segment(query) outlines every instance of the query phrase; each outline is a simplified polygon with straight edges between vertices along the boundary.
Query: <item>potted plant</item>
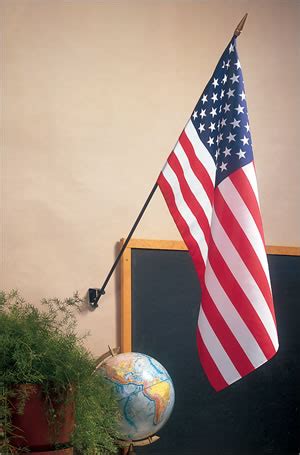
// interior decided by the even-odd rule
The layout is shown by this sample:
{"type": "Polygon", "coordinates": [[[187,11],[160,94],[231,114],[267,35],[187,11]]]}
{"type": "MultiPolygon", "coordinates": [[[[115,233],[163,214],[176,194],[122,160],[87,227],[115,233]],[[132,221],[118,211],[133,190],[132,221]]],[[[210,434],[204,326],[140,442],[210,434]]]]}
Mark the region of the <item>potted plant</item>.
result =
{"type": "Polygon", "coordinates": [[[82,301],[77,293],[71,298],[62,301],[58,299],[44,299],[40,309],[26,302],[16,290],[8,293],[0,291],[0,455],[23,453],[25,449],[37,453],[70,454],[75,447],[77,453],[86,455],[109,454],[117,451],[116,441],[117,437],[118,406],[112,389],[99,374],[95,373],[96,361],[83,345],[83,338],[76,333],[76,312],[81,307],[82,301]]]}

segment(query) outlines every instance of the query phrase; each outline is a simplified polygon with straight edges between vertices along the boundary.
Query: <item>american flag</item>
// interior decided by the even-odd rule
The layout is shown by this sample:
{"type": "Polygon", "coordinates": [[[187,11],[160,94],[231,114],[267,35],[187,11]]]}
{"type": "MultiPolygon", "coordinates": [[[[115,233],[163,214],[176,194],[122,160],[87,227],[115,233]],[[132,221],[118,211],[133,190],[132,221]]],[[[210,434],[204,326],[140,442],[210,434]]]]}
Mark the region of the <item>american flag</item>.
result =
{"type": "Polygon", "coordinates": [[[158,183],[176,224],[189,250],[200,281],[202,296],[197,329],[197,342],[200,360],[211,384],[217,390],[221,390],[257,368],[271,358],[278,349],[278,340],[270,280],[259,205],[256,179],[243,78],[234,37],[225,50],[214,72],[166,163],[158,179],[158,183]]]}

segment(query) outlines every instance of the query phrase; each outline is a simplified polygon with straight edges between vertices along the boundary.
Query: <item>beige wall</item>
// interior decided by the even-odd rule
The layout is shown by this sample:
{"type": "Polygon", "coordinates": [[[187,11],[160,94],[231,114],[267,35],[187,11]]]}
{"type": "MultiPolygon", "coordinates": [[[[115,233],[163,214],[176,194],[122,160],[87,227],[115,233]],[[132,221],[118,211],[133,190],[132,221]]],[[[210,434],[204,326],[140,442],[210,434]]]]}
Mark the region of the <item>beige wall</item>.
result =
{"type": "MultiPolygon", "coordinates": [[[[1,288],[19,288],[25,297],[37,303],[42,296],[69,296],[76,288],[84,295],[87,287],[100,286],[114,258],[116,242],[128,233],[162,166],[240,18],[248,11],[249,17],[243,34],[239,39],[239,51],[245,78],[265,231],[267,243],[278,245],[300,245],[299,206],[299,22],[300,2],[296,0],[234,0],[230,1],[172,0],[113,1],[105,0],[1,0],[4,30],[4,50],[2,57],[4,84],[4,140],[2,158],[2,257],[1,288]]],[[[90,330],[89,346],[96,355],[102,353],[108,344],[116,345],[118,315],[117,306],[118,284],[115,276],[108,287],[100,309],[80,316],[80,328],[90,330]]],[[[138,238],[176,239],[180,238],[158,191],[136,233],[138,238]]]]}

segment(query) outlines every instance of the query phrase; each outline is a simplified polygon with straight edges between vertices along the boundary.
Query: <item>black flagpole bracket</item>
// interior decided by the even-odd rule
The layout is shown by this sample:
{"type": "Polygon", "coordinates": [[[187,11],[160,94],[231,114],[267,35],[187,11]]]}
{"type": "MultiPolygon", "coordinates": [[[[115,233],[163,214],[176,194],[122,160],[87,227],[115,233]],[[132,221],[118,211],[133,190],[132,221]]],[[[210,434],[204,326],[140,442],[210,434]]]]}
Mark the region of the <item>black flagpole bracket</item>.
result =
{"type": "Polygon", "coordinates": [[[95,309],[96,308],[98,307],[98,302],[101,296],[105,294],[105,290],[101,288],[89,288],[88,291],[88,301],[91,307],[95,309]]]}

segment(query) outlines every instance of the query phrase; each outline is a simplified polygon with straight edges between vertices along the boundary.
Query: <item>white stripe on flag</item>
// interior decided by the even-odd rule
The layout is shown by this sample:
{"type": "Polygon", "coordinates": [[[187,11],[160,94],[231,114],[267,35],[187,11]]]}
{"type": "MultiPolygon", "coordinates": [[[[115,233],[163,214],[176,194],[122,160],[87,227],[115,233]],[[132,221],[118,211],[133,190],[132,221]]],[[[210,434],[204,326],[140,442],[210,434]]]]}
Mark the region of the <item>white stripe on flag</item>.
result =
{"type": "Polygon", "coordinates": [[[204,211],[207,218],[209,225],[211,221],[212,208],[211,203],[203,186],[194,173],[191,167],[188,159],[184,150],[179,142],[175,146],[174,152],[178,159],[182,169],[184,173],[185,178],[190,189],[194,195],[197,200],[200,201],[200,204],[204,211]]]}
{"type": "Polygon", "coordinates": [[[201,306],[199,314],[199,319],[198,324],[200,333],[204,344],[209,353],[221,374],[227,383],[230,384],[241,378],[239,373],[230,359],[216,335],[208,321],[201,306]]]}
{"type": "Polygon", "coordinates": [[[276,328],[272,315],[272,314],[266,301],[256,282],[227,235],[214,211],[213,214],[211,228],[212,237],[220,253],[242,289],[245,293],[262,322],[273,344],[276,351],[278,347],[278,340],[276,328]]]}
{"type": "Polygon", "coordinates": [[[247,237],[257,256],[262,266],[270,286],[270,281],[268,265],[264,244],[259,231],[250,211],[230,179],[226,178],[220,183],[218,187],[225,201],[247,237]]]}
{"type": "Polygon", "coordinates": [[[260,207],[259,197],[258,192],[257,181],[254,166],[253,161],[248,164],[242,167],[241,169],[244,173],[248,179],[251,186],[256,197],[257,202],[259,207],[260,207]]]}
{"type": "Polygon", "coordinates": [[[208,250],[207,244],[205,240],[204,234],[196,218],[186,203],[181,192],[180,186],[176,175],[173,170],[167,162],[163,170],[163,174],[172,189],[174,196],[176,205],[178,210],[188,225],[191,234],[196,241],[199,247],[204,263],[205,263],[207,258],[208,250]]]}
{"type": "Polygon", "coordinates": [[[196,155],[199,160],[207,171],[212,181],[213,185],[215,185],[215,180],[216,168],[215,163],[212,157],[203,143],[200,139],[196,130],[190,119],[185,128],[185,132],[192,145],[196,155]]]}
{"type": "Polygon", "coordinates": [[[256,368],[266,361],[268,361],[256,340],[247,326],[240,316],[238,312],[225,292],[213,270],[209,261],[208,260],[205,275],[205,281],[207,289],[211,297],[219,311],[225,321],[252,364],[256,368]]]}

